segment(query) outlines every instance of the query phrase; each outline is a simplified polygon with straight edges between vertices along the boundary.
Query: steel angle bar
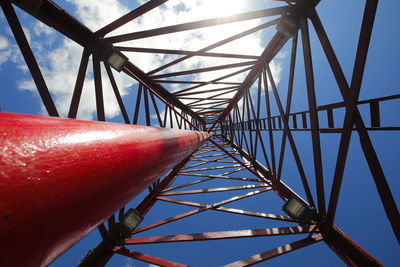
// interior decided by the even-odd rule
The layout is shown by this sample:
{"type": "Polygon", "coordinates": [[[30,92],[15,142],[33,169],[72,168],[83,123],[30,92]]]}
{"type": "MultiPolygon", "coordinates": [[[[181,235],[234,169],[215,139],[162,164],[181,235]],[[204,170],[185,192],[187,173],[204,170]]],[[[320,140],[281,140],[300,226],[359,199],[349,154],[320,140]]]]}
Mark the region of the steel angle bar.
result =
{"type": "Polygon", "coordinates": [[[213,179],[215,178],[204,178],[206,179],[197,180],[192,182],[177,186],[173,187],[170,187],[161,191],[161,194],[167,192],[182,188],[197,184],[202,183],[213,179]]]}
{"type": "MultiPolygon", "coordinates": [[[[223,45],[230,42],[248,35],[253,33],[270,26],[275,25],[278,20],[275,20],[268,22],[253,28],[240,33],[224,39],[206,47],[197,51],[198,52],[205,52],[223,45]]],[[[156,69],[147,74],[151,75],[164,69],[183,61],[192,57],[194,56],[185,56],[183,57],[175,60],[156,69]]]]}
{"type": "Polygon", "coordinates": [[[172,54],[179,55],[201,56],[206,57],[221,57],[230,58],[251,59],[257,59],[258,57],[259,56],[251,55],[234,54],[222,53],[206,52],[190,51],[184,50],[162,49],[149,48],[139,47],[134,47],[114,46],[121,51],[133,52],[150,53],[172,54]]]}
{"type": "Polygon", "coordinates": [[[228,16],[198,21],[163,27],[154,29],[131,33],[114,36],[106,38],[107,41],[114,43],[128,41],[156,36],[173,33],[190,30],[213,26],[235,22],[248,20],[270,16],[286,14],[287,13],[294,10],[294,7],[286,6],[282,7],[274,8],[249,12],[228,16]]]}
{"type": "Polygon", "coordinates": [[[95,32],[95,35],[99,37],[103,37],[104,36],[108,33],[124,25],[137,18],[168,1],[169,0],[151,0],[146,3],[145,3],[134,10],[114,21],[105,26],[99,30],[95,32]]]}
{"type": "Polygon", "coordinates": [[[117,100],[119,106],[125,122],[126,124],[130,124],[129,116],[128,115],[124,104],[114,77],[111,70],[110,66],[109,66],[106,64],[104,64],[104,66],[108,75],[110,82],[117,100]]]}
{"type": "Polygon", "coordinates": [[[268,191],[270,189],[261,189],[259,190],[253,191],[242,195],[233,197],[207,206],[177,215],[173,217],[162,220],[145,226],[139,228],[135,230],[134,230],[133,234],[149,230],[150,229],[175,221],[191,216],[210,209],[240,200],[241,199],[247,198],[257,194],[263,193],[268,191]]]}
{"type": "Polygon", "coordinates": [[[321,221],[326,216],[325,199],[323,173],[322,159],[320,138],[319,131],[319,123],[317,111],[317,107],[315,91],[314,84],[314,77],[310,43],[309,36],[308,26],[308,22],[306,17],[301,16],[300,20],[301,22],[301,30],[303,51],[305,71],[306,76],[307,92],[309,108],[311,131],[312,144],[314,164],[314,171],[315,175],[317,196],[318,208],[319,213],[318,214],[321,221]]]}
{"type": "MultiPolygon", "coordinates": [[[[193,156],[194,159],[205,158],[219,157],[222,156],[227,155],[224,153],[221,153],[217,154],[206,155],[198,156],[193,156]]],[[[202,154],[210,153],[209,152],[209,151],[206,152],[202,154]]]]}
{"type": "Polygon", "coordinates": [[[281,49],[288,39],[289,38],[277,32],[272,38],[270,42],[265,49],[261,55],[259,59],[253,68],[249,73],[230,103],[225,109],[218,119],[207,131],[212,131],[218,122],[222,121],[228,114],[236,103],[241,99],[245,91],[249,89],[252,85],[262,70],[263,66],[269,63],[272,59],[281,49]]]}
{"type": "Polygon", "coordinates": [[[227,64],[209,67],[196,69],[184,71],[174,72],[169,73],[165,74],[156,75],[150,76],[154,79],[164,78],[178,76],[194,74],[214,71],[240,67],[244,66],[253,65],[257,62],[255,61],[245,61],[247,62],[233,63],[227,64]]]}
{"type": "Polygon", "coordinates": [[[295,144],[293,137],[289,129],[288,123],[284,114],[283,108],[273,79],[271,71],[268,65],[266,65],[266,68],[271,85],[276,101],[280,114],[281,118],[283,121],[284,126],[288,131],[288,137],[293,153],[298,169],[299,173],[308,201],[311,206],[315,206],[311,192],[308,183],[303,167],[301,162],[300,157],[295,144]]]}
{"type": "MultiPolygon", "coordinates": [[[[296,221],[287,216],[278,215],[259,212],[248,211],[239,209],[223,207],[221,205],[220,207],[212,208],[214,210],[229,213],[255,217],[268,219],[286,221],[293,222],[296,221]]],[[[197,207],[204,207],[207,205],[198,203],[173,199],[163,197],[159,196],[157,199],[162,201],[169,202],[177,204],[190,206],[197,207]]]]}
{"type": "MultiPolygon", "coordinates": [[[[184,104],[177,98],[166,90],[166,89],[150,78],[142,71],[129,61],[123,70],[126,74],[130,76],[136,80],[145,87],[167,105],[168,105],[170,109],[178,113],[178,116],[182,117],[182,114],[176,111],[174,107],[178,108],[195,119],[202,124],[204,124],[203,119],[196,113],[184,104]]],[[[193,126],[195,129],[199,129],[185,118],[183,118],[188,124],[193,126]]]]}
{"type": "Polygon", "coordinates": [[[262,188],[264,187],[269,188],[267,184],[253,184],[251,185],[236,186],[230,187],[215,188],[203,189],[197,189],[185,191],[164,192],[163,192],[158,195],[163,196],[183,195],[192,194],[213,193],[218,192],[224,192],[237,190],[241,190],[258,188],[262,188]]]}
{"type": "Polygon", "coordinates": [[[182,242],[187,241],[194,241],[215,240],[235,238],[261,237],[268,236],[290,235],[295,234],[300,234],[309,233],[313,230],[315,226],[311,226],[301,227],[302,226],[291,227],[271,228],[261,229],[239,230],[229,231],[215,232],[211,232],[192,234],[171,235],[167,236],[161,236],[141,237],[131,238],[125,239],[124,245],[144,244],[157,243],[182,242]]]}
{"type": "Polygon", "coordinates": [[[224,175],[216,175],[204,174],[200,174],[186,173],[183,175],[187,176],[204,177],[215,178],[222,179],[226,179],[237,180],[244,181],[261,182],[259,181],[261,180],[252,178],[236,177],[232,177],[224,175]]]}
{"type": "Polygon", "coordinates": [[[271,250],[266,251],[238,261],[225,265],[223,267],[233,267],[250,266],[270,259],[296,250],[313,244],[324,239],[321,234],[317,234],[310,237],[281,246],[271,250]]]}
{"type": "Polygon", "coordinates": [[[238,86],[229,86],[231,87],[217,88],[209,90],[203,90],[186,93],[182,93],[183,91],[184,90],[172,93],[180,99],[181,99],[181,96],[191,95],[207,93],[221,91],[227,91],[234,90],[238,88],[238,86]]]}
{"type": "MultiPolygon", "coordinates": [[[[290,112],[293,90],[294,77],[296,60],[298,35],[297,32],[295,36],[293,36],[292,45],[290,64],[289,79],[288,89],[285,114],[287,117],[290,112]]],[[[287,130],[284,130],[284,132],[282,136],[281,146],[279,159],[278,168],[277,178],[280,179],[283,165],[283,162],[285,150],[287,134],[287,130]]]]}
{"type": "Polygon", "coordinates": [[[358,99],[364,69],[374,20],[378,1],[376,0],[370,0],[366,2],[363,19],[354,67],[351,86],[349,87],[339,63],[320,20],[314,9],[311,18],[315,29],[337,82],[347,108],[344,126],[346,128],[341,137],[341,142],[337,159],[334,177],[328,209],[328,222],[333,223],[334,217],[339,196],[342,178],[351,135],[351,129],[354,121],[359,134],[361,146],[373,177],[379,194],[387,216],[398,241],[400,240],[400,215],[389,186],[388,185],[378,158],[369,136],[366,131],[364,123],[356,106],[358,99]]]}
{"type": "Polygon", "coordinates": [[[131,250],[128,249],[123,247],[118,247],[118,249],[115,249],[115,253],[131,258],[139,260],[145,262],[149,263],[154,264],[157,266],[161,266],[180,267],[188,267],[188,265],[182,264],[168,260],[160,258],[150,255],[131,250]]]}
{"type": "Polygon", "coordinates": [[[97,116],[97,120],[100,121],[105,121],[104,101],[103,96],[103,91],[101,77],[100,63],[97,59],[93,58],[92,60],[93,66],[93,70],[95,89],[96,106],[97,116]]]}
{"type": "Polygon", "coordinates": [[[264,70],[262,76],[264,83],[264,88],[265,100],[267,112],[268,132],[270,148],[271,159],[272,169],[272,173],[275,177],[276,175],[276,164],[275,155],[274,142],[272,130],[271,117],[271,113],[270,102],[268,86],[267,76],[264,70]]]}
{"type": "Polygon", "coordinates": [[[183,174],[189,172],[207,171],[214,170],[222,169],[233,168],[239,167],[242,165],[238,164],[234,164],[236,165],[229,165],[225,166],[225,165],[220,166],[212,167],[197,169],[191,169],[183,171],[178,172],[181,174],[183,174]]]}

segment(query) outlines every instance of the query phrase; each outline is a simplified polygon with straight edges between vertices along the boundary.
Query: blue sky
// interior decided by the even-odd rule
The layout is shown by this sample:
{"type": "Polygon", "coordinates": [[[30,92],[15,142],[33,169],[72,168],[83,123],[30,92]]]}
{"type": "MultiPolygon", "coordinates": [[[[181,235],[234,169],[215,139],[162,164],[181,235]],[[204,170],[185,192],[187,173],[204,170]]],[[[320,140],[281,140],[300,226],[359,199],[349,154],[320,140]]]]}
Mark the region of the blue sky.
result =
{"type": "MultiPolygon", "coordinates": [[[[399,246],[387,220],[359,143],[357,134],[353,132],[335,223],[353,239],[387,266],[395,266],[398,261],[399,246]]],[[[396,0],[386,0],[379,3],[360,95],[361,100],[377,97],[398,94],[399,74],[398,70],[400,39],[400,20],[397,12],[400,6],[396,0]]],[[[60,112],[65,117],[69,103],[81,53],[81,48],[67,41],[58,33],[39,24],[29,16],[16,10],[60,112]]],[[[0,12],[0,78],[2,82],[0,94],[1,111],[45,115],[43,108],[3,14],[0,12]]],[[[364,1],[322,0],[317,9],[348,81],[351,77],[363,11],[364,1]]],[[[265,238],[236,240],[231,242],[217,241],[218,250],[207,242],[201,243],[197,249],[190,249],[187,244],[158,245],[138,248],[139,251],[173,259],[172,253],[178,251],[180,262],[204,267],[209,258],[201,256],[193,264],[193,258],[208,253],[222,263],[230,263],[224,259],[231,254],[241,253],[246,257],[295,240],[288,237],[270,240],[265,238]]],[[[132,26],[141,29],[157,27],[161,21],[165,25],[198,19],[202,16],[211,17],[272,6],[271,2],[250,0],[242,2],[230,10],[224,9],[215,1],[181,1],[170,0],[168,5],[151,12],[132,26]],[[189,13],[196,8],[199,12],[189,13]]],[[[96,9],[116,1],[71,1],[54,1],[95,30],[137,5],[136,1],[121,1],[102,10],[96,9]]],[[[215,231],[227,229],[245,229],[265,227],[263,222],[238,219],[232,215],[218,217],[211,214],[200,215],[151,233],[158,236],[167,233],[194,233],[200,231],[215,231]],[[216,218],[212,225],[209,220],[216,218]]],[[[398,132],[369,132],[398,206],[400,205],[400,183],[398,179],[399,137],[398,132]]],[[[310,34],[318,105],[343,101],[310,22],[310,34]]],[[[322,242],[261,264],[267,266],[292,266],[299,261],[306,262],[304,266],[340,266],[344,263],[322,242]],[[308,262],[307,257],[314,258],[308,262]]],[[[160,39],[151,38],[138,41],[133,45],[155,47],[170,46],[174,49],[200,48],[219,39],[218,32],[223,28],[218,28],[205,38],[202,31],[195,32],[188,40],[182,35],[176,34],[160,39]]],[[[336,134],[321,134],[326,195],[329,195],[340,137],[336,134]]],[[[100,242],[100,235],[96,230],[57,259],[51,266],[70,266],[76,264],[91,247],[95,247],[100,242]]],[[[299,41],[292,111],[307,110],[307,103],[301,42],[299,41]]],[[[258,55],[272,34],[272,29],[250,36],[239,45],[218,49],[258,55]]],[[[282,100],[286,98],[290,47],[289,42],[272,66],[282,100]]],[[[314,188],[311,142],[310,133],[297,132],[295,138],[305,170],[309,177],[310,186],[314,188]]],[[[78,117],[84,119],[95,119],[95,111],[92,75],[89,67],[78,117]]],[[[274,211],[280,215],[282,203],[277,197],[270,195],[244,201],[242,205],[258,211],[274,211]]],[[[130,79],[115,73],[128,113],[132,117],[137,87],[130,79]]],[[[287,145],[283,176],[287,184],[304,197],[290,149],[287,145]]],[[[164,62],[172,60],[172,56],[153,56],[133,53],[129,55],[131,62],[148,71],[164,62]]],[[[399,100],[384,103],[381,108],[382,126],[399,126],[399,100]]],[[[122,118],[110,89],[105,86],[105,96],[107,120],[123,122],[122,118]]],[[[158,203],[142,224],[182,212],[164,203],[158,203]]],[[[145,266],[149,265],[115,255],[110,262],[110,266],[145,266]]],[[[222,29],[229,35],[256,25],[261,21],[253,21],[222,29]]],[[[213,61],[193,60],[178,67],[187,68],[213,65],[213,61]]],[[[341,125],[345,110],[337,110],[335,125],[341,125]]],[[[361,106],[360,111],[365,121],[369,122],[368,107],[361,106]]],[[[138,196],[130,205],[134,207],[143,196],[138,196]]],[[[272,103],[272,114],[278,115],[277,107],[272,103]]],[[[194,77],[194,79],[212,79],[207,75],[194,77]]],[[[321,116],[321,125],[327,120],[321,116]]],[[[144,124],[143,115],[138,123],[144,124]]],[[[179,88],[167,86],[171,91],[179,88]]],[[[276,140],[280,140],[280,134],[276,133],[276,140]]],[[[275,148],[281,144],[276,141],[275,148]]],[[[216,183],[209,187],[217,187],[216,183]]]]}

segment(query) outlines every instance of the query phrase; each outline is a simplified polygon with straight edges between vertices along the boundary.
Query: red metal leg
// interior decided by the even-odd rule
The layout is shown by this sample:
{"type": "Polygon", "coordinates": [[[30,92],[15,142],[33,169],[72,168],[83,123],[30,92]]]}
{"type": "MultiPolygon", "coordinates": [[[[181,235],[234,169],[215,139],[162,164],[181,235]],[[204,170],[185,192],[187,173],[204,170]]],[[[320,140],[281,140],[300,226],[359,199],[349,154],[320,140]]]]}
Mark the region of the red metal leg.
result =
{"type": "Polygon", "coordinates": [[[40,266],[48,264],[76,242],[112,215],[131,199],[149,186],[164,173],[189,155],[208,137],[208,133],[118,124],[5,113],[0,113],[0,127],[2,131],[0,138],[1,159],[0,172],[0,213],[2,217],[0,228],[1,251],[7,251],[1,259],[3,266],[40,266]]]}

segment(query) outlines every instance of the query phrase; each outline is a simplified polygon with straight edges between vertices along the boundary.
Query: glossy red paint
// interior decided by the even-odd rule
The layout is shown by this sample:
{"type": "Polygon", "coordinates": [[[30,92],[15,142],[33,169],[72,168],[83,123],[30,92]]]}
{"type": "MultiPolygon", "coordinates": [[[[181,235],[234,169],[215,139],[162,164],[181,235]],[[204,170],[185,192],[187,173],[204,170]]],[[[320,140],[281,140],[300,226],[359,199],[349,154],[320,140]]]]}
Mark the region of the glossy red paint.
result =
{"type": "Polygon", "coordinates": [[[40,266],[48,264],[63,252],[87,234],[151,184],[169,169],[191,154],[210,135],[202,132],[88,121],[6,113],[0,113],[0,251],[2,251],[1,266],[40,266]]]}

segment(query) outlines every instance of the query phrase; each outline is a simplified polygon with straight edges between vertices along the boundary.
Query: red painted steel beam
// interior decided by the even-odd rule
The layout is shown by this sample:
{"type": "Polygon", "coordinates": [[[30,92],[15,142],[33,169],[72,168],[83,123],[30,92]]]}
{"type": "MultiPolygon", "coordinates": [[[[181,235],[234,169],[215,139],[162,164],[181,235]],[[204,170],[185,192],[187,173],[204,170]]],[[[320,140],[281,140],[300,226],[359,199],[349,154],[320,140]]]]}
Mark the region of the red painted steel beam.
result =
{"type": "Polygon", "coordinates": [[[349,266],[385,266],[375,258],[361,247],[354,241],[336,226],[332,224],[332,227],[328,228],[322,234],[324,238],[324,242],[349,266]]]}
{"type": "Polygon", "coordinates": [[[203,132],[190,131],[99,122],[65,119],[7,113],[0,113],[0,126],[2,132],[0,139],[0,174],[0,213],[2,217],[0,228],[1,251],[8,251],[2,257],[2,266],[38,266],[47,265],[59,255],[113,214],[122,206],[150,185],[168,170],[190,155],[209,135],[203,132]]]}
{"type": "Polygon", "coordinates": [[[322,240],[322,234],[316,234],[316,235],[305,238],[276,248],[263,252],[241,260],[222,266],[225,267],[238,267],[249,266],[271,259],[285,254],[299,249],[313,244],[322,240]]]}
{"type": "Polygon", "coordinates": [[[123,247],[120,248],[120,249],[115,252],[118,253],[118,254],[135,259],[145,262],[153,264],[155,264],[158,266],[179,267],[186,267],[189,265],[186,265],[171,261],[153,256],[135,251],[130,250],[123,247]]]}
{"type": "Polygon", "coordinates": [[[160,243],[163,243],[193,241],[218,240],[223,239],[238,238],[259,237],[270,236],[289,235],[311,233],[316,226],[312,225],[304,227],[298,226],[291,227],[271,228],[259,229],[239,230],[225,231],[215,232],[209,232],[190,234],[183,234],[163,236],[155,236],[143,237],[129,238],[125,239],[125,245],[160,243]]]}
{"type": "MultiPolygon", "coordinates": [[[[163,189],[168,187],[175,179],[178,172],[182,167],[186,165],[190,157],[187,158],[178,163],[165,178],[163,178],[159,185],[138,204],[135,209],[144,217],[147,213],[153,206],[156,202],[158,193],[163,189]]],[[[96,248],[79,263],[79,267],[103,266],[107,264],[107,263],[115,253],[113,249],[114,246],[109,238],[101,242],[96,248]]]]}

